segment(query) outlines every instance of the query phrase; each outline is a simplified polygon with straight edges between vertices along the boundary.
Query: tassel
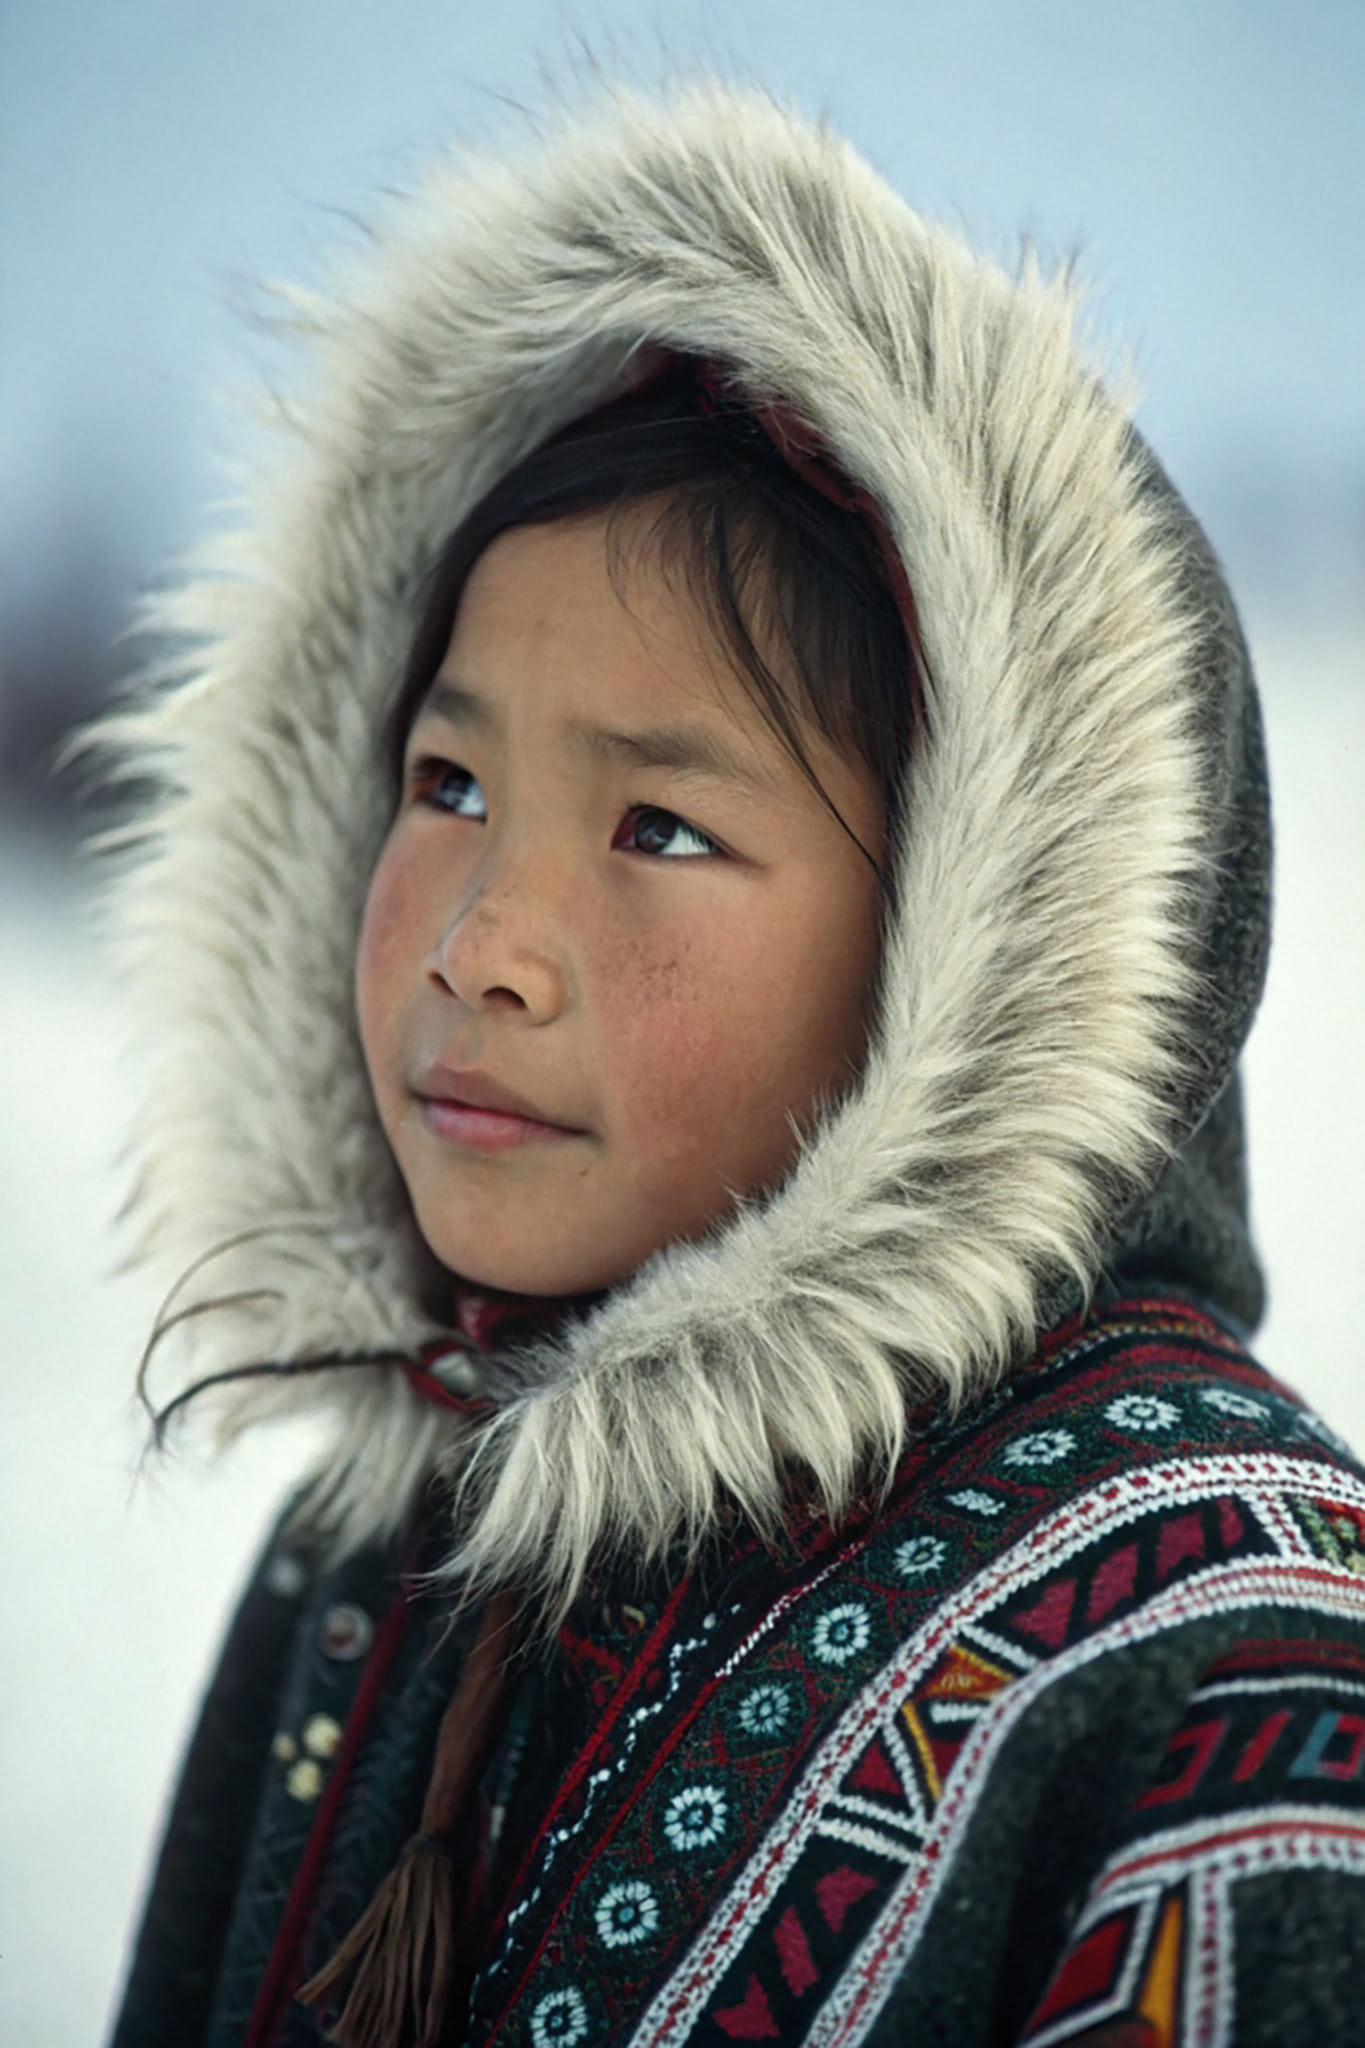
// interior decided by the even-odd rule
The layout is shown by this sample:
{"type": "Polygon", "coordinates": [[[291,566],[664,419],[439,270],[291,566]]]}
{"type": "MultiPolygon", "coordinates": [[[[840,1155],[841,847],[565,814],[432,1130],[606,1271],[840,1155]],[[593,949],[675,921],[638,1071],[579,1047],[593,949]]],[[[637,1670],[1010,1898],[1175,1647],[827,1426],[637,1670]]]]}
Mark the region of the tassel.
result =
{"type": "Polygon", "coordinates": [[[328,1963],[297,1994],[302,2001],[319,2004],[354,1971],[350,1993],[328,2038],[343,2048],[436,2048],[445,2016],[454,1944],[455,1896],[454,1875],[446,1846],[430,1836],[413,1836],[365,1912],[328,1963]]]}
{"type": "Polygon", "coordinates": [[[457,1955],[457,1922],[464,1918],[465,1895],[478,1842],[469,1802],[505,1722],[514,1659],[503,1650],[519,1611],[514,1594],[502,1593],[489,1601],[455,1692],[443,1715],[418,1833],[411,1837],[368,1907],[332,1957],[296,1994],[301,2003],[319,2007],[350,1976],[347,1999],[328,2037],[339,2048],[437,2048],[452,2002],[467,1988],[469,1957],[457,1955]]]}

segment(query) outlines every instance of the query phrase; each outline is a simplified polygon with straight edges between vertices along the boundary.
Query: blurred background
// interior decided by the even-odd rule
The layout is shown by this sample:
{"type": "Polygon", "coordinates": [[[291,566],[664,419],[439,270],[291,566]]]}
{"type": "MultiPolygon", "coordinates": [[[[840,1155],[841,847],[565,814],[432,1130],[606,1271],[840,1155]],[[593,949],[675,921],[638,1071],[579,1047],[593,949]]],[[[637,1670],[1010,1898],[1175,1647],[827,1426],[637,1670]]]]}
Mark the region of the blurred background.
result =
{"type": "Polygon", "coordinates": [[[1279,834],[1279,923],[1269,991],[1248,1060],[1253,1195],[1272,1299],[1261,1355],[1365,1448],[1361,1057],[1365,907],[1365,8],[1344,0],[815,0],[470,6],[459,0],[26,0],[0,0],[0,1199],[8,1358],[0,1532],[6,1564],[0,1659],[0,2037],[13,2048],[69,2048],[101,2039],[166,1784],[233,1585],[301,1454],[298,1440],[248,1444],[214,1469],[187,1456],[138,1472],[142,1430],[127,1393],[153,1305],[143,1283],[113,1273],[117,1151],[130,1086],[117,1005],[95,943],[73,788],[50,772],[53,746],[134,658],[121,640],[137,597],[222,506],[254,436],[233,393],[297,374],[264,323],[263,279],[325,284],[330,260],[443,143],[516,141],[550,83],[571,93],[584,41],[603,68],[646,84],[698,64],[762,81],[845,131],[910,201],[1010,258],[1026,234],[1052,259],[1079,254],[1100,341],[1127,344],[1144,394],[1138,419],[1225,557],[1264,685],[1279,834]]]}

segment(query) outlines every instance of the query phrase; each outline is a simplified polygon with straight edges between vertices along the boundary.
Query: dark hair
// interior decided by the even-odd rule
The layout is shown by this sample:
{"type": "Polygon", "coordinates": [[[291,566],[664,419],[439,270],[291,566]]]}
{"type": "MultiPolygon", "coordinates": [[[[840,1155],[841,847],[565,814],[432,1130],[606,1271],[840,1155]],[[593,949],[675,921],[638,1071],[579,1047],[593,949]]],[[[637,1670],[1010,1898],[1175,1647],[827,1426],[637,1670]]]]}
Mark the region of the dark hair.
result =
{"type": "Polygon", "coordinates": [[[445,657],[465,582],[482,552],[507,528],[606,509],[610,518],[645,499],[664,500],[647,534],[666,576],[678,572],[758,708],[851,837],[802,746],[798,719],[802,713],[830,743],[861,758],[884,789],[889,834],[894,831],[913,723],[915,681],[911,640],[867,519],[804,480],[751,410],[716,394],[696,360],[678,356],[643,388],[603,406],[561,429],[507,472],[450,534],[427,579],[420,616],[386,732],[396,782],[408,733],[445,657]],[[759,621],[789,662],[791,683],[781,681],[758,645],[759,621]]]}

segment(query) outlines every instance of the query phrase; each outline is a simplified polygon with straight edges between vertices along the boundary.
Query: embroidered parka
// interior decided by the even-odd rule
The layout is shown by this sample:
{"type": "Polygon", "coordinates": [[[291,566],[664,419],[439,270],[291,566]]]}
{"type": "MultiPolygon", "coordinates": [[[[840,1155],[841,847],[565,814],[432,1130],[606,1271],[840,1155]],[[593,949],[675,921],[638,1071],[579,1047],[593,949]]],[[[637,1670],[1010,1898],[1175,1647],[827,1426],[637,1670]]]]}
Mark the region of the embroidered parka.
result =
{"type": "Polygon", "coordinates": [[[138,1249],[176,1284],[152,1358],[157,1375],[217,1377],[227,1427],[309,1411],[327,1443],[245,1596],[204,1702],[131,1963],[116,2048],[317,2048],[329,2022],[294,1995],[347,1931],[417,1823],[439,1724],[488,1596],[519,1587],[543,1624],[477,1792],[477,1870],[458,1933],[467,1983],[450,2044],[842,2043],[1342,2044],[1361,2039],[1365,1909],[1365,1480],[1346,1448],[1247,1355],[1262,1288],[1247,1229],[1237,1061],[1260,992],[1268,933],[1269,816],[1255,690],[1235,611],[1206,540],[1079,342],[1072,282],[1001,270],[913,212],[837,137],[753,92],[702,82],[653,102],[613,90],[514,160],[441,167],[330,296],[291,301],[316,376],[239,520],[156,605],[168,652],[104,735],[144,794],[143,822],[110,900],[156,1083],[136,1128],[138,1249]],[[925,704],[907,775],[875,1034],[859,1084],[810,1131],[788,1181],[538,1338],[482,1352],[451,1330],[369,1096],[349,1000],[359,908],[388,817],[381,734],[423,578],[446,535],[495,478],[557,427],[630,386],[663,346],[717,363],[754,408],[781,404],[876,509],[914,595],[925,704]]]}

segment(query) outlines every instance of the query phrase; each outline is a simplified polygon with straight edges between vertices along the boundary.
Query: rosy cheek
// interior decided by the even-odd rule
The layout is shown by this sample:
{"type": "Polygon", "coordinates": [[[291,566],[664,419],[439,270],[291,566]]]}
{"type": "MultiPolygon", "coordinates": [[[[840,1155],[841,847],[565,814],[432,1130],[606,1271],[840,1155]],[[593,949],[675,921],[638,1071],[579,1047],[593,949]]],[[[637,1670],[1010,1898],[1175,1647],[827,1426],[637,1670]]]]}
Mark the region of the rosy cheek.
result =
{"type": "Polygon", "coordinates": [[[621,1128],[635,1145],[649,1147],[656,1164],[714,1150],[718,1125],[740,1108],[752,1086],[753,1064],[740,1053],[745,1035],[736,1011],[739,992],[729,986],[723,963],[705,950],[685,948],[666,951],[638,949],[618,957],[603,975],[598,1037],[603,1051],[599,1069],[609,1077],[621,1128]]]}
{"type": "Polygon", "coordinates": [[[368,1058],[402,990],[407,954],[412,950],[414,905],[409,872],[389,847],[381,855],[368,894],[358,936],[355,980],[357,1013],[368,1058]]]}

